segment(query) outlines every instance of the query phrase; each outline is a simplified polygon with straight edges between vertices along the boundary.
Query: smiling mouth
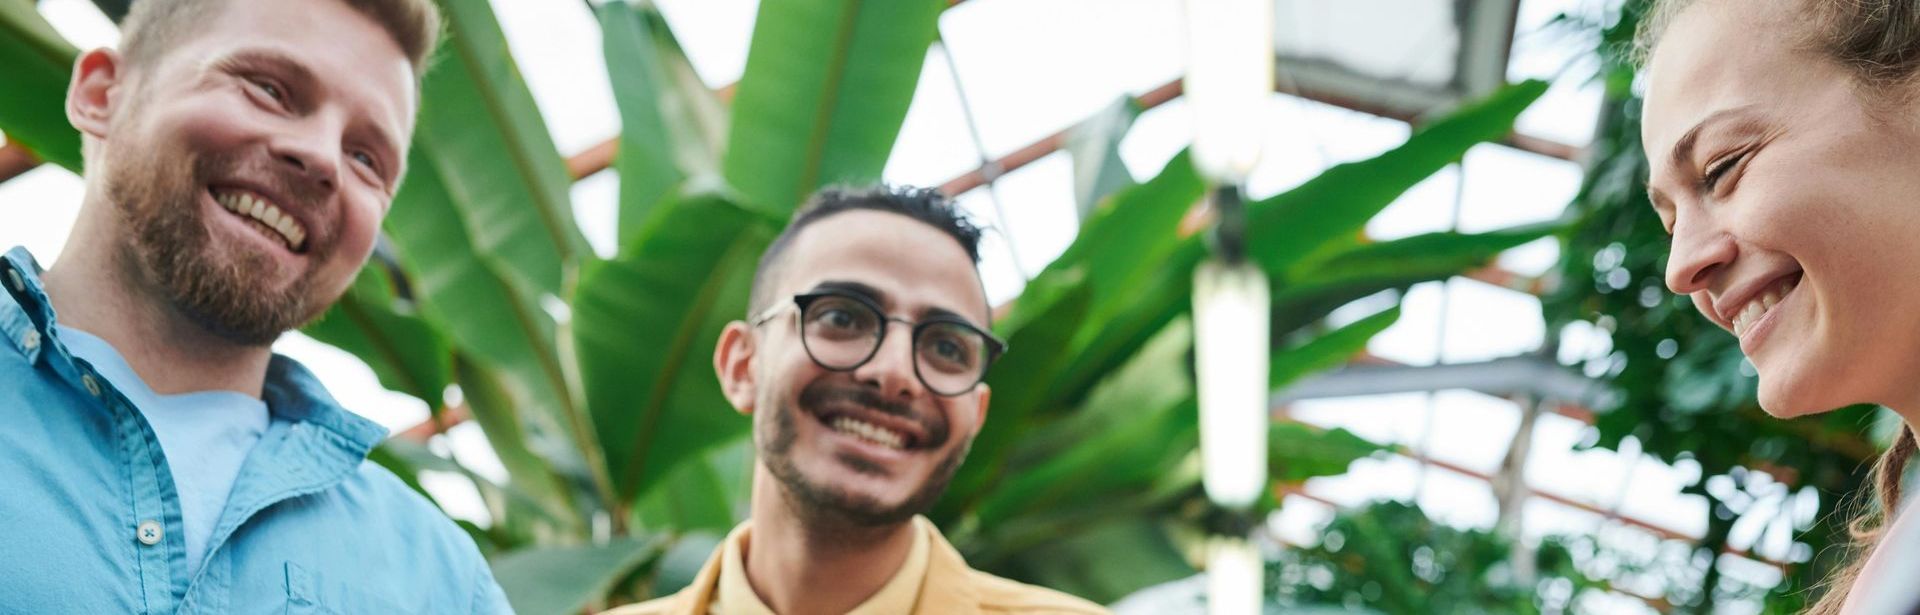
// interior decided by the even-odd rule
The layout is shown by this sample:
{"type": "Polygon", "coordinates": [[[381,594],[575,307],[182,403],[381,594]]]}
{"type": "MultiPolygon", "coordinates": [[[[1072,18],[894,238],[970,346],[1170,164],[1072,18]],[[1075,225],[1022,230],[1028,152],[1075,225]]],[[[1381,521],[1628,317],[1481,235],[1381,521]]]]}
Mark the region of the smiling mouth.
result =
{"type": "Polygon", "coordinates": [[[262,235],[278,242],[293,254],[305,253],[308,232],[298,219],[284,212],[279,206],[263,195],[242,188],[209,187],[208,191],[214,201],[233,214],[262,235]]]}
{"type": "Polygon", "coordinates": [[[817,421],[834,431],[885,448],[895,450],[909,450],[917,444],[913,435],[859,418],[852,413],[840,412],[825,412],[818,414],[812,414],[817,421]]]}
{"type": "Polygon", "coordinates": [[[891,449],[900,450],[905,448],[906,436],[897,432],[852,418],[843,416],[833,420],[829,425],[833,430],[859,438],[891,449]]]}
{"type": "Polygon", "coordinates": [[[1782,278],[1747,302],[1732,320],[1733,330],[1736,337],[1742,337],[1755,326],[1758,322],[1787,296],[1795,290],[1801,279],[1801,275],[1793,275],[1782,278]]]}

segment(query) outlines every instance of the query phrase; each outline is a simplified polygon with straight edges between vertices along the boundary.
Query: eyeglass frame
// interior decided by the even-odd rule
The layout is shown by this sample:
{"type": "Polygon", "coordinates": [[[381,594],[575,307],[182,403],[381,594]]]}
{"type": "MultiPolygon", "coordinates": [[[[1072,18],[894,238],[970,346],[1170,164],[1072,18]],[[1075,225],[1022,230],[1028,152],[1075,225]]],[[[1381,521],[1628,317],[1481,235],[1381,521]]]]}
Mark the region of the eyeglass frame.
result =
{"type": "Polygon", "coordinates": [[[872,299],[858,293],[832,290],[822,290],[794,295],[791,301],[768,307],[748,321],[752,327],[758,327],[778,316],[788,307],[795,307],[796,325],[803,348],[812,362],[820,368],[835,372],[852,372],[870,363],[884,345],[890,327],[886,323],[900,323],[910,326],[910,354],[916,348],[921,331],[938,324],[958,325],[979,334],[988,347],[979,376],[975,382],[953,393],[942,393],[929,384],[921,371],[920,360],[915,356],[911,360],[916,377],[927,391],[943,397],[956,397],[975,390],[985,379],[992,366],[1008,349],[1007,343],[993,334],[959,317],[947,316],[936,316],[916,322],[890,315],[872,299]],[[847,299],[863,305],[879,317],[882,324],[870,350],[865,357],[848,367],[838,368],[826,364],[816,357],[806,338],[803,319],[807,308],[814,303],[828,297],[847,299]]]}

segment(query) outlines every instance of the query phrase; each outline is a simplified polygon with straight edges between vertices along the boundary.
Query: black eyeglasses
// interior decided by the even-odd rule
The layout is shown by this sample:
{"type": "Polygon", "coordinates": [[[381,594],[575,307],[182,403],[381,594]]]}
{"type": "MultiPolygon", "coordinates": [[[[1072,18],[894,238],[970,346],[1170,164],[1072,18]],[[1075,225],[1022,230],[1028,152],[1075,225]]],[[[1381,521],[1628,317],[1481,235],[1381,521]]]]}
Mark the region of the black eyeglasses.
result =
{"type": "Polygon", "coordinates": [[[833,371],[853,371],[870,361],[883,344],[890,321],[911,326],[914,370],[916,375],[929,391],[942,396],[955,396],[968,392],[983,380],[988,367],[1006,350],[1006,344],[991,334],[953,316],[934,316],[917,323],[885,315],[882,309],[868,298],[848,293],[825,291],[795,295],[792,303],[772,306],[752,319],[751,324],[756,327],[766,323],[788,307],[798,307],[801,339],[811,359],[821,367],[833,371]]]}

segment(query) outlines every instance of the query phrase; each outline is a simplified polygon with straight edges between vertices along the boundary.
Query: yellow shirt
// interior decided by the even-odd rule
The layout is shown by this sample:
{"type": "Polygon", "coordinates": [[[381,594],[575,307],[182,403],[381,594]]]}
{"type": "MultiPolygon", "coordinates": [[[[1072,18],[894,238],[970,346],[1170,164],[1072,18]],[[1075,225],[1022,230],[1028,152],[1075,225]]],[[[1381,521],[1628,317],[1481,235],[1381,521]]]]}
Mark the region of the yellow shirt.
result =
{"type": "MultiPolygon", "coordinates": [[[[1075,615],[1111,615],[1104,607],[1061,592],[1008,580],[971,569],[931,522],[920,516],[912,520],[919,532],[904,566],[882,589],[852,612],[863,615],[870,613],[929,615],[1044,614],[1075,615]]],[[[689,586],[670,596],[610,610],[601,615],[734,615],[741,612],[762,615],[771,613],[746,581],[743,552],[749,533],[749,522],[736,527],[710,558],[689,586]]]]}
{"type": "MultiPolygon", "coordinates": [[[[751,542],[750,524],[743,523],[732,531],[723,543],[722,564],[719,576],[717,594],[708,606],[707,615],[776,615],[760,598],[749,582],[742,552],[751,542]]],[[[894,615],[911,612],[926,574],[928,557],[926,532],[915,530],[909,552],[901,568],[881,589],[850,611],[846,615],[894,615]]]]}

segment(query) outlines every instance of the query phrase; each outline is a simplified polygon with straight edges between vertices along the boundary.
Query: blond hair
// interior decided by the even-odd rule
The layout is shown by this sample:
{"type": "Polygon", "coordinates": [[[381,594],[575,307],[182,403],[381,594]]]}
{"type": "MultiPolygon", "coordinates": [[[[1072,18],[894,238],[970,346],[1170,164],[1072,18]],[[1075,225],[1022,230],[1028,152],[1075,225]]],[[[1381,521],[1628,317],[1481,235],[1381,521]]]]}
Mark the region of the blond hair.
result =
{"type": "MultiPolygon", "coordinates": [[[[207,21],[224,2],[257,0],[146,0],[133,3],[122,23],[120,52],[130,64],[142,66],[148,65],[178,43],[183,36],[207,21]]],[[[379,24],[408,57],[416,78],[423,74],[428,59],[440,37],[442,26],[439,10],[431,0],[336,0],[344,3],[379,24]]]]}

